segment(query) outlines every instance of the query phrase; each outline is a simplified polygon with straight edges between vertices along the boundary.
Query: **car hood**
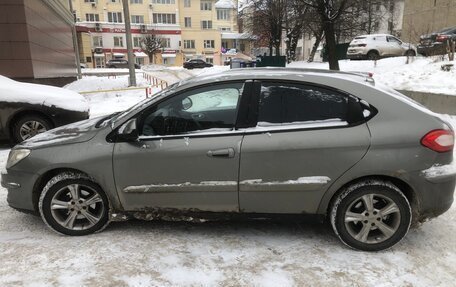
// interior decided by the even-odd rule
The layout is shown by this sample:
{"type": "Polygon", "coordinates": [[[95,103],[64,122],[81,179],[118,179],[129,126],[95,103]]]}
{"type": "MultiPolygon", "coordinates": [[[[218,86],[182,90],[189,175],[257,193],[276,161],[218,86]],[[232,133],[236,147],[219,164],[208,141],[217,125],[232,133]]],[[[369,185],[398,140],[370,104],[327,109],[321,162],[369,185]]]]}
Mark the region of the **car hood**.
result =
{"type": "Polygon", "coordinates": [[[79,143],[88,141],[94,137],[99,130],[95,127],[98,121],[100,121],[101,117],[91,119],[74,123],[67,125],[54,129],[48,131],[37,135],[19,144],[16,148],[27,148],[34,149],[52,146],[67,144],[79,143]]]}
{"type": "Polygon", "coordinates": [[[81,95],[73,91],[67,89],[45,85],[18,82],[3,76],[0,76],[0,101],[26,103],[42,105],[51,107],[53,106],[59,108],[72,111],[85,112],[89,112],[89,105],[87,100],[81,95]]]}

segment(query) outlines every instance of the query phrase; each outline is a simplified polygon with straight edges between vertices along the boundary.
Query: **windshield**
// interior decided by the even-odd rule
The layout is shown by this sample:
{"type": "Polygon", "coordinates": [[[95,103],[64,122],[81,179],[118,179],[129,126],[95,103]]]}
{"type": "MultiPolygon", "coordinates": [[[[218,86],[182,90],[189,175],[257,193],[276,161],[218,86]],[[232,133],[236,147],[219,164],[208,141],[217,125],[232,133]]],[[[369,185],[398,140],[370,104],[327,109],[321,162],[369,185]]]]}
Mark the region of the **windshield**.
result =
{"type": "Polygon", "coordinates": [[[115,122],[120,119],[124,117],[132,111],[141,107],[145,105],[151,101],[154,100],[159,97],[166,96],[173,92],[179,86],[179,82],[178,82],[169,86],[168,88],[161,91],[157,93],[150,98],[147,98],[143,100],[124,111],[119,113],[111,118],[109,122],[110,122],[111,126],[114,126],[115,122]]]}

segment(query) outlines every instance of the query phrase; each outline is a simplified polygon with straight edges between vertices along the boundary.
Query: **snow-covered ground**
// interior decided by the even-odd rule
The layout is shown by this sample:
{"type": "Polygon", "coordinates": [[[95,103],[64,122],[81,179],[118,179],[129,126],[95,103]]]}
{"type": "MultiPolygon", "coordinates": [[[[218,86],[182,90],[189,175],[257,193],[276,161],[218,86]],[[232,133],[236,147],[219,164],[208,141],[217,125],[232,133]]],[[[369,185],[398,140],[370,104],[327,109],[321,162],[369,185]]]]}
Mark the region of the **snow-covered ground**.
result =
{"type": "MultiPolygon", "coordinates": [[[[375,80],[383,83],[397,90],[405,90],[456,95],[456,61],[441,61],[441,57],[412,57],[410,63],[406,65],[407,57],[396,57],[394,58],[387,58],[379,60],[375,65],[375,61],[357,61],[343,60],[339,61],[340,69],[344,71],[373,72],[375,80]],[[451,71],[447,72],[441,70],[442,64],[452,64],[455,66],[451,71]]],[[[328,63],[314,62],[312,63],[302,62],[293,62],[287,67],[302,68],[328,69],[328,63]]]]}
{"type": "MultiPolygon", "coordinates": [[[[195,223],[130,221],[112,223],[103,233],[82,237],[60,236],[49,230],[39,217],[21,213],[9,208],[6,202],[7,190],[0,187],[0,286],[275,286],[454,286],[456,270],[456,204],[442,216],[411,230],[405,239],[391,250],[375,253],[354,251],[341,244],[328,226],[316,223],[294,222],[217,222],[195,223]]],[[[97,93],[86,95],[91,106],[92,116],[106,114],[126,108],[145,97],[144,89],[138,91],[97,93]]],[[[70,84],[67,88],[78,91],[127,88],[127,76],[121,76],[114,79],[99,77],[86,77],[80,81],[70,84]]],[[[202,73],[222,72],[226,67],[187,71],[180,68],[168,69],[150,66],[149,71],[158,77],[170,82],[202,73]]],[[[0,145],[0,170],[5,167],[9,147],[0,145]]],[[[448,120],[456,127],[456,117],[443,116],[448,120]]],[[[138,73],[138,84],[146,86],[145,80],[138,73]]],[[[361,66],[363,62],[353,62],[361,66]]]]}

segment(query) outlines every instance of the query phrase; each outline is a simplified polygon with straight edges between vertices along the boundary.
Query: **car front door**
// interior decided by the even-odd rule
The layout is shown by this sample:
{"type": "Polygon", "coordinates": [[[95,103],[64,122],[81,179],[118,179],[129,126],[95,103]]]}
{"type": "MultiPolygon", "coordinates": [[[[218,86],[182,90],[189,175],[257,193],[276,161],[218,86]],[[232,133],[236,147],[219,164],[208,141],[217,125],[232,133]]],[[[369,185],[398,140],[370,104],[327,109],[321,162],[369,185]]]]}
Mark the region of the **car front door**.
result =
{"type": "Polygon", "coordinates": [[[402,56],[404,53],[404,49],[402,46],[402,42],[398,39],[394,37],[390,36],[387,36],[388,48],[388,55],[395,56],[402,56]]]}
{"type": "Polygon", "coordinates": [[[197,211],[238,211],[238,184],[240,149],[243,133],[234,129],[238,108],[238,103],[244,90],[244,82],[230,82],[214,84],[181,92],[147,108],[137,115],[136,119],[139,140],[132,142],[117,142],[114,147],[113,164],[115,179],[121,203],[126,210],[137,210],[151,208],[162,209],[166,208],[197,211]]]}
{"type": "MultiPolygon", "coordinates": [[[[262,81],[261,86],[255,89],[259,91],[258,118],[256,127],[246,129],[241,151],[239,193],[240,211],[259,213],[287,213],[312,214],[316,212],[323,194],[334,181],[359,161],[367,151],[370,143],[370,134],[364,120],[362,104],[356,98],[328,88],[298,83],[284,82],[268,82],[262,81]]],[[[261,83],[255,82],[257,86],[261,83]]]]}

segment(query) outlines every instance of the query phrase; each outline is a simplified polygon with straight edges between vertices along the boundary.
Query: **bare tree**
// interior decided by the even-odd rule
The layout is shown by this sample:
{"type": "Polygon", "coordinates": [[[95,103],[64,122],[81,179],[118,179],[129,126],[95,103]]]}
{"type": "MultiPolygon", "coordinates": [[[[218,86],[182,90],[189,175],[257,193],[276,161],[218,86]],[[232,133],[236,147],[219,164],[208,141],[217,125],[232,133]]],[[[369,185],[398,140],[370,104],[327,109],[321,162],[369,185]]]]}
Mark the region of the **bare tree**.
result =
{"type": "Polygon", "coordinates": [[[351,0],[302,0],[304,4],[314,9],[320,18],[325,37],[326,45],[328,52],[329,69],[334,70],[339,70],[339,65],[336,53],[336,41],[335,26],[338,22],[338,21],[345,12],[348,5],[351,0]]]}
{"type": "Polygon", "coordinates": [[[272,57],[274,49],[276,56],[280,55],[280,48],[282,37],[282,32],[284,28],[284,18],[287,5],[286,7],[287,0],[250,0],[250,8],[252,11],[245,16],[252,17],[251,21],[245,23],[246,29],[250,30],[250,32],[258,37],[258,42],[264,44],[269,47],[269,53],[272,57]]]}
{"type": "Polygon", "coordinates": [[[141,44],[142,48],[148,56],[149,58],[149,63],[155,63],[154,57],[157,52],[162,48],[162,39],[155,34],[156,33],[152,33],[144,36],[141,42],[141,44]]]}

